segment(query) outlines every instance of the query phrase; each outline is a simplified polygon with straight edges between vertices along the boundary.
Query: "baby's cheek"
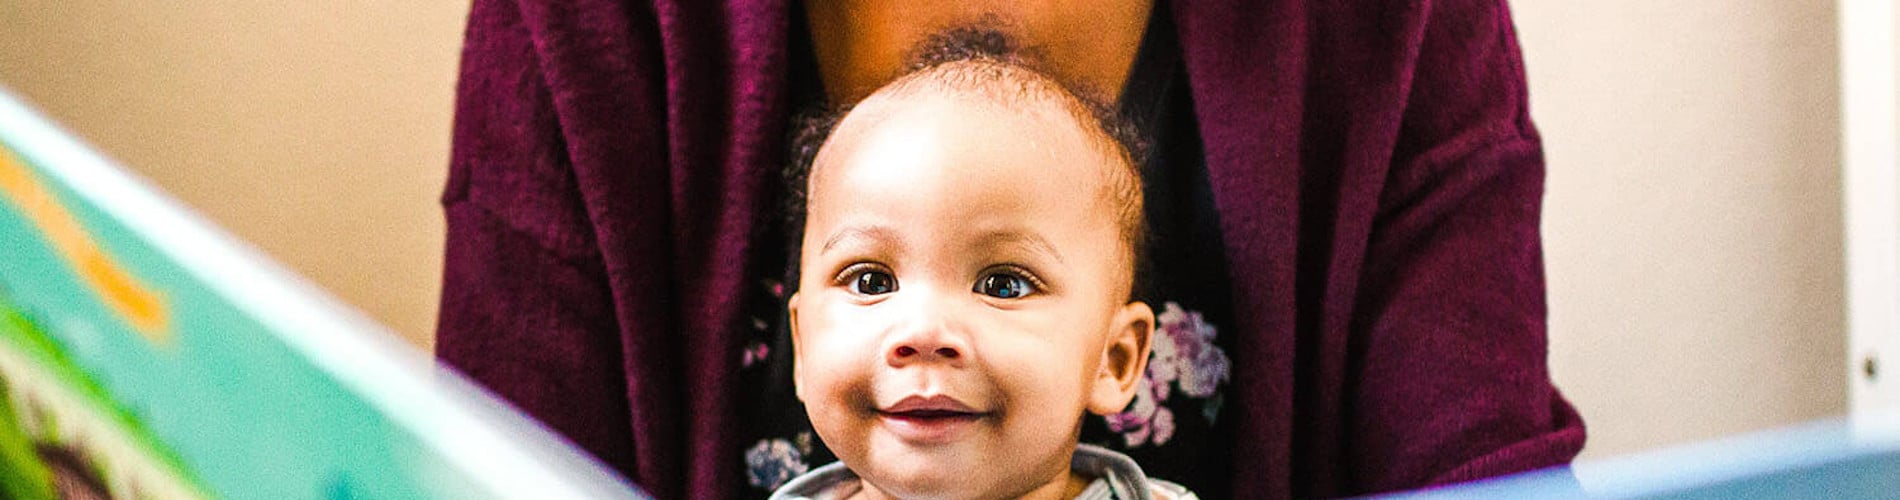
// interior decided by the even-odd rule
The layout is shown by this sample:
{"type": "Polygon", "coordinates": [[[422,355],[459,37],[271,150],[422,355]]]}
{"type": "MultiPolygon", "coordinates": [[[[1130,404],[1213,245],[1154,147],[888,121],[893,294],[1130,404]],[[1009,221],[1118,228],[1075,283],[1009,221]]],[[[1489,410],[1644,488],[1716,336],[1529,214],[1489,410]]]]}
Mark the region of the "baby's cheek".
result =
{"type": "Polygon", "coordinates": [[[807,388],[808,397],[823,398],[823,402],[807,400],[808,404],[843,405],[861,398],[869,379],[869,370],[872,366],[869,350],[875,348],[865,340],[865,336],[846,331],[819,331],[814,335],[805,337],[799,347],[804,383],[814,385],[807,388]]]}
{"type": "Polygon", "coordinates": [[[1090,349],[1081,342],[1061,341],[1058,337],[1023,343],[1008,349],[998,349],[987,352],[995,368],[994,376],[1015,389],[1019,399],[1040,402],[1035,406],[1053,409],[1065,408],[1073,401],[1079,401],[1088,370],[1082,352],[1090,349]]]}
{"type": "Polygon", "coordinates": [[[806,375],[806,409],[819,438],[839,457],[849,460],[861,459],[865,454],[871,425],[863,409],[867,406],[869,378],[863,364],[855,360],[860,356],[850,354],[843,346],[830,342],[812,344],[813,351],[810,355],[814,362],[806,375]]]}

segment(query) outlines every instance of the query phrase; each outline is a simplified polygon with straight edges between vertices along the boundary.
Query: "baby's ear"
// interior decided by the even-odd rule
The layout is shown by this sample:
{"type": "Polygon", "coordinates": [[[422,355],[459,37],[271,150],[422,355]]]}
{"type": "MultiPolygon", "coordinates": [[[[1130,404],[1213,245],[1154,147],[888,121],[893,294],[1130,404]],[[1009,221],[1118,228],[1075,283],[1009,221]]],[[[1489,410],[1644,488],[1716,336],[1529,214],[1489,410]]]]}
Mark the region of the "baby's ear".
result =
{"type": "Polygon", "coordinates": [[[1130,302],[1119,310],[1114,318],[1104,351],[1101,367],[1093,383],[1088,404],[1088,411],[1100,415],[1111,415],[1125,409],[1139,387],[1148,361],[1155,322],[1155,317],[1150,307],[1141,302],[1130,302]]]}
{"type": "Polygon", "coordinates": [[[787,299],[788,325],[791,336],[791,343],[793,350],[793,376],[795,395],[801,402],[805,401],[802,390],[802,372],[798,354],[799,350],[799,332],[798,311],[800,294],[796,292],[787,299]]]}

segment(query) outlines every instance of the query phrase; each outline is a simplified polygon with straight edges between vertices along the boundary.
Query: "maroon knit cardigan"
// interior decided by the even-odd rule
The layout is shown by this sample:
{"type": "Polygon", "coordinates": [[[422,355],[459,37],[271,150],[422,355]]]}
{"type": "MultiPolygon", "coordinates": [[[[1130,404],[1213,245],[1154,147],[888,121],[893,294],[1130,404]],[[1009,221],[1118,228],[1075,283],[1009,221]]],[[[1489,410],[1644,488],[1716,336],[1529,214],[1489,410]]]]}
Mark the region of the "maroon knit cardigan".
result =
{"type": "MultiPolygon", "coordinates": [[[[1544,172],[1539,138],[1529,118],[1521,57],[1504,0],[1182,0],[1169,3],[1178,32],[1233,281],[1232,478],[1235,492],[1267,498],[1347,495],[1445,483],[1567,463],[1584,443],[1583,423],[1550,382],[1546,364],[1546,305],[1539,221],[1544,172]]],[[[443,199],[449,230],[437,354],[662,498],[733,498],[745,484],[736,423],[742,309],[751,276],[777,275],[753,259],[761,225],[770,224],[790,109],[788,50],[793,7],[785,0],[476,0],[471,11],[460,77],[451,171],[443,199]]]]}

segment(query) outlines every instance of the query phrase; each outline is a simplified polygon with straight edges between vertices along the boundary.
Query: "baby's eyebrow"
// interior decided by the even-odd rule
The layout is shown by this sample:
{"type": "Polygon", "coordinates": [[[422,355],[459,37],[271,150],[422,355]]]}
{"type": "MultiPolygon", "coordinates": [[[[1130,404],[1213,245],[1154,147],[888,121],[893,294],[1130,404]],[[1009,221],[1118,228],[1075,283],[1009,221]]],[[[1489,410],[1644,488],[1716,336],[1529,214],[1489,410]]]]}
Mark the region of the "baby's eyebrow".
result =
{"type": "Polygon", "coordinates": [[[1059,263],[1063,262],[1062,256],[1048,240],[1033,232],[1010,230],[995,230],[984,234],[978,240],[978,244],[984,248],[992,248],[1004,245],[1019,245],[1044,254],[1059,263]]]}
{"type": "Polygon", "coordinates": [[[886,244],[894,244],[900,240],[895,232],[887,227],[879,225],[869,225],[867,226],[847,226],[833,233],[821,247],[820,254],[828,252],[839,243],[847,239],[855,238],[860,239],[867,239],[886,244]]]}

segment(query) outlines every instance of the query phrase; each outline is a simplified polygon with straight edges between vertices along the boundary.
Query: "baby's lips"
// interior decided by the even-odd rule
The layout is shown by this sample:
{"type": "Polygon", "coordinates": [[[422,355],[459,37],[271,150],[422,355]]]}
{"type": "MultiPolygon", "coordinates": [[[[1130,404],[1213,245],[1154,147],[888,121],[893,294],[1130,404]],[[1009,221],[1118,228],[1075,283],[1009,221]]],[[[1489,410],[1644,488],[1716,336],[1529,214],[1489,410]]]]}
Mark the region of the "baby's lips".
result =
{"type": "Polygon", "coordinates": [[[981,412],[967,404],[948,396],[932,396],[912,395],[880,408],[878,420],[891,435],[904,442],[914,445],[933,445],[953,442],[969,437],[977,428],[978,423],[990,417],[989,413],[981,412]]]}
{"type": "Polygon", "coordinates": [[[967,404],[952,397],[940,394],[931,396],[915,395],[910,395],[880,409],[883,413],[957,413],[972,414],[981,412],[967,404]]]}

